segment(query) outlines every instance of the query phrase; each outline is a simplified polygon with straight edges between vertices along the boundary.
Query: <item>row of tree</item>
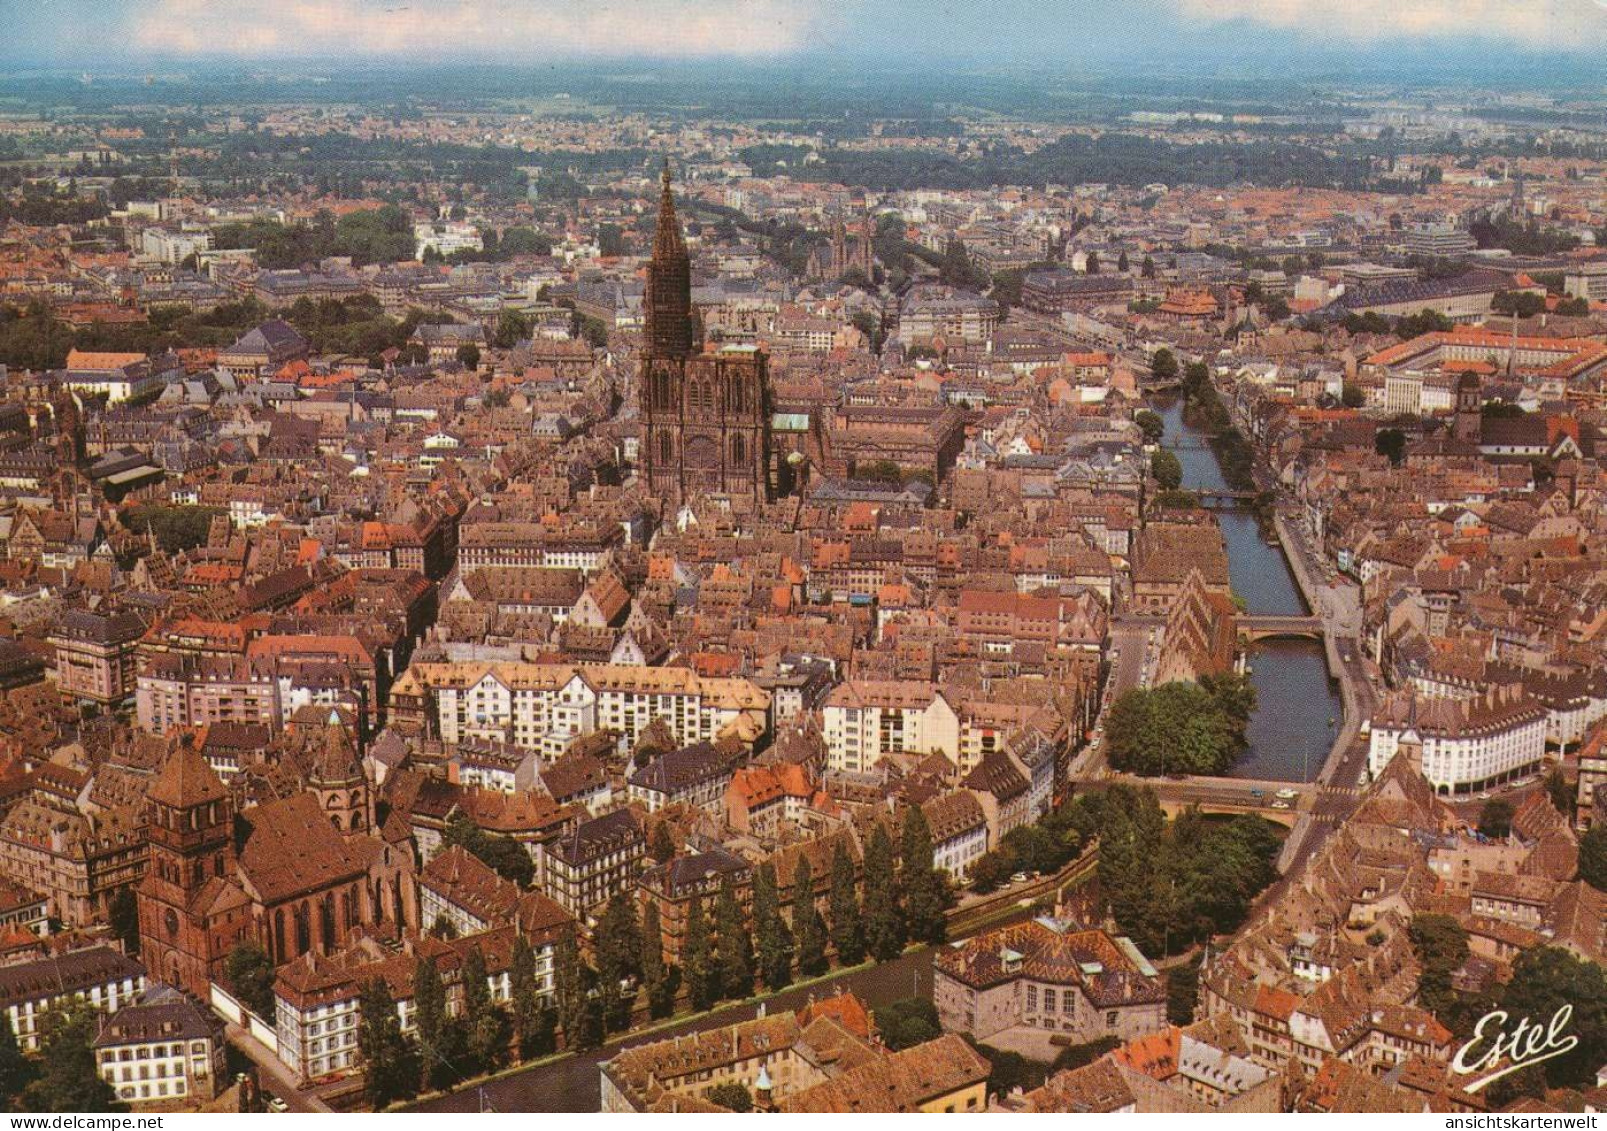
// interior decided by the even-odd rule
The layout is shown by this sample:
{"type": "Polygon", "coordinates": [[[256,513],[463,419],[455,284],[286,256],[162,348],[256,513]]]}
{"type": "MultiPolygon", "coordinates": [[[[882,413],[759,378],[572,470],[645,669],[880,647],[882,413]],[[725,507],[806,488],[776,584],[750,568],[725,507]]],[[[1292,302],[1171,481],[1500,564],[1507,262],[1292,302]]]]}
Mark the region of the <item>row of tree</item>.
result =
{"type": "Polygon", "coordinates": [[[880,824],[867,840],[860,884],[852,858],[840,843],[833,858],[827,917],[818,908],[811,864],[801,856],[793,876],[791,900],[784,902],[774,866],[767,861],[753,873],[751,910],[744,910],[732,878],[727,877],[710,903],[698,895],[689,902],[676,963],[669,960],[658,902],[649,900],[640,911],[633,890],[622,890],[608,902],[593,934],[595,944],[589,961],[567,932],[556,944],[552,993],[541,991],[527,939],[517,939],[510,977],[510,999],[505,1009],[491,1000],[479,948],[469,948],[461,967],[462,1009],[450,1013],[437,963],[421,956],[414,972],[415,1034],[402,1033],[392,989],[378,979],[365,986],[360,1003],[359,1048],[368,1067],[368,1098],[381,1107],[429,1088],[446,1088],[504,1065],[510,1057],[538,1058],[563,1047],[580,1050],[599,1047],[610,1033],[628,1030],[643,997],[649,1018],[670,1017],[682,992],[694,1012],[706,1011],[721,1002],[784,989],[798,976],[813,977],[827,972],[832,951],[842,967],[895,958],[909,942],[941,943],[946,936],[945,912],[952,899],[945,876],[934,867],[930,827],[918,806],[906,808],[899,847],[880,824]]]}

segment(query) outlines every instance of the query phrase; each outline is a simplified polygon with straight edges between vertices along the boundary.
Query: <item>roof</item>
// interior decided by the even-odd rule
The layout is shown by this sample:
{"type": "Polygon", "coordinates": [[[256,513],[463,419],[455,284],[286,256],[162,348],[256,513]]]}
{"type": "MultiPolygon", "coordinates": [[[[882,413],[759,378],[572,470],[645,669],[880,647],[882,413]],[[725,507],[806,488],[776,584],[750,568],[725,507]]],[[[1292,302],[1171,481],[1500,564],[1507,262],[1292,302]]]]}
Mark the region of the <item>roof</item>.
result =
{"type": "Polygon", "coordinates": [[[782,1099],[777,1108],[783,1112],[918,1112],[923,1104],[985,1081],[991,1072],[991,1064],[957,1034],[950,1034],[852,1068],[831,1079],[782,1099]]]}
{"type": "Polygon", "coordinates": [[[87,991],[96,986],[145,977],[146,969],[142,964],[107,946],[99,946],[19,964],[0,967],[0,1009],[21,1003],[87,991]]]}
{"type": "Polygon", "coordinates": [[[168,759],[147,794],[149,800],[171,808],[186,809],[210,802],[224,801],[229,795],[222,781],[202,755],[198,747],[189,741],[181,741],[179,747],[168,759]]]}

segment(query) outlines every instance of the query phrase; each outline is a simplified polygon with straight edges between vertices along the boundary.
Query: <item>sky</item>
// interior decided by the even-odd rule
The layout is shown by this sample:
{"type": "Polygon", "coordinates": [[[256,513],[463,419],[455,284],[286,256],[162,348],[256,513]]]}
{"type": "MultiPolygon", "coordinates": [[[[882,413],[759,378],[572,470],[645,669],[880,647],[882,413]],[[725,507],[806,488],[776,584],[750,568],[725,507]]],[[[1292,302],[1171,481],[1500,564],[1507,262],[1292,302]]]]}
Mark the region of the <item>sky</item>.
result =
{"type": "Polygon", "coordinates": [[[981,65],[1142,58],[1151,53],[1263,59],[1279,67],[1300,56],[1377,60],[1380,52],[1403,51],[1418,57],[1506,48],[1526,57],[1587,57],[1607,46],[1607,0],[970,0],[418,0],[0,0],[12,63],[99,67],[211,60],[342,60],[427,62],[471,58],[513,64],[582,59],[702,60],[831,57],[850,59],[958,59],[981,65]]]}

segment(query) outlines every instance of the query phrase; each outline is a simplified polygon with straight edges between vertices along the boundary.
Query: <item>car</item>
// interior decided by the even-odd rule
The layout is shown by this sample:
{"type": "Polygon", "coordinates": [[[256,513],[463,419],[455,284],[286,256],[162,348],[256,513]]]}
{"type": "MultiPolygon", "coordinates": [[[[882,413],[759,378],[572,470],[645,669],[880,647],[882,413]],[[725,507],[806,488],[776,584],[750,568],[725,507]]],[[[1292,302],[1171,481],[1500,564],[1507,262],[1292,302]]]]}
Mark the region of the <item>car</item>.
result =
{"type": "Polygon", "coordinates": [[[1275,797],[1279,799],[1290,800],[1297,798],[1299,796],[1298,791],[1292,788],[1283,788],[1276,792],[1275,797]]]}
{"type": "Polygon", "coordinates": [[[1011,876],[1011,882],[1016,884],[1027,882],[1029,876],[1024,872],[1017,872],[1011,876]]]}
{"type": "Polygon", "coordinates": [[[1477,796],[1477,800],[1483,801],[1487,801],[1491,799],[1491,794],[1487,791],[1482,791],[1477,796]]]}
{"type": "Polygon", "coordinates": [[[1274,801],[1271,806],[1272,808],[1277,809],[1286,810],[1291,808],[1290,802],[1280,799],[1274,801]]]}
{"type": "Polygon", "coordinates": [[[1249,791],[1252,798],[1259,798],[1265,795],[1262,790],[1258,788],[1254,788],[1249,791]]]}
{"type": "Polygon", "coordinates": [[[284,1113],[289,1111],[289,1107],[285,1100],[269,1092],[263,1092],[263,1099],[265,1104],[270,1111],[277,1113],[284,1113]]]}

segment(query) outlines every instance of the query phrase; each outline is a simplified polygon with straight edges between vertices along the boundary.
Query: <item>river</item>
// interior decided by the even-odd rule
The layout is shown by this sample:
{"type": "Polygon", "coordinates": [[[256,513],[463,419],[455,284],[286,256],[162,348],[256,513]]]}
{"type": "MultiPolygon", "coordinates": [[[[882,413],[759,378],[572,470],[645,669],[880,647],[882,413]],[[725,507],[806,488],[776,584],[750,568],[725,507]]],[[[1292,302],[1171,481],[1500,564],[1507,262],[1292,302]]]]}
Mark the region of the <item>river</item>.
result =
{"type": "MultiPolygon", "coordinates": [[[[1309,781],[1315,778],[1328,754],[1343,711],[1337,686],[1329,677],[1322,646],[1308,640],[1276,639],[1255,644],[1249,656],[1258,705],[1248,729],[1249,750],[1227,774],[1233,777],[1270,780],[1309,781]]],[[[1247,507],[1216,510],[1226,543],[1233,589],[1252,613],[1305,615],[1309,610],[1280,547],[1263,535],[1260,523],[1247,507]]],[[[1184,422],[1181,398],[1171,397],[1151,404],[1167,425],[1162,443],[1174,451],[1183,467],[1183,488],[1226,489],[1227,485],[1203,434],[1184,422]]]]}

